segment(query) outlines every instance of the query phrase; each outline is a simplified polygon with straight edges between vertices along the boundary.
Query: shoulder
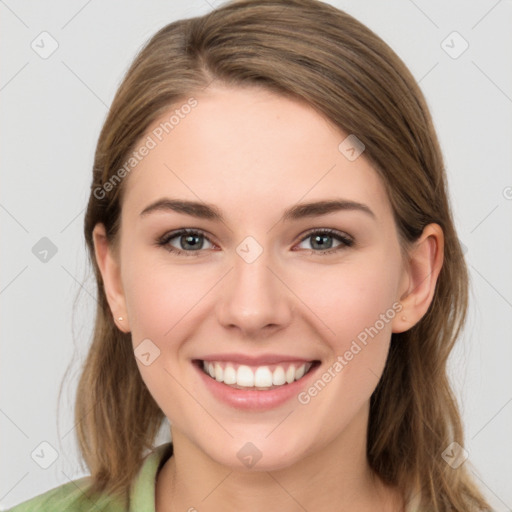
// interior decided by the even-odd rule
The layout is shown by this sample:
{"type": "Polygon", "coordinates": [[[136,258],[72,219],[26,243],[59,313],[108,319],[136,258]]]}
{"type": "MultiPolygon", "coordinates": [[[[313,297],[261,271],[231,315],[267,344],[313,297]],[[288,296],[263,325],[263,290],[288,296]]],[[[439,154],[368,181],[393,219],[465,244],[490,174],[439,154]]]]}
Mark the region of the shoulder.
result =
{"type": "Polygon", "coordinates": [[[91,478],[85,477],[77,480],[74,480],[45,492],[15,506],[6,512],[86,512],[94,510],[96,512],[106,511],[117,512],[125,512],[125,510],[119,502],[114,500],[108,496],[101,495],[93,499],[86,496],[85,491],[91,478]]]}
{"type": "MultiPolygon", "coordinates": [[[[80,479],[74,480],[34,497],[11,508],[6,512],[127,512],[127,508],[124,503],[121,503],[120,499],[108,494],[101,494],[90,497],[86,496],[86,491],[90,484],[92,478],[88,476],[80,479]]],[[[154,512],[156,475],[166,461],[173,454],[173,447],[171,441],[155,448],[146,457],[138,475],[130,488],[130,510],[146,510],[150,512],[154,512]]]]}

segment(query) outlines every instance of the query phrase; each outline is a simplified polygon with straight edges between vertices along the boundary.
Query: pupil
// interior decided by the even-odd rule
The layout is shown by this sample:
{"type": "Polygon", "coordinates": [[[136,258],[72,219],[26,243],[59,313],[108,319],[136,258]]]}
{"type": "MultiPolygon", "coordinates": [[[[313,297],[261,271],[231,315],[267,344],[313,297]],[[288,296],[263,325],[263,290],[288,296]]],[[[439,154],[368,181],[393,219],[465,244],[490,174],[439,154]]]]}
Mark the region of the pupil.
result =
{"type": "Polygon", "coordinates": [[[330,235],[315,235],[314,238],[314,243],[313,245],[320,241],[320,247],[318,248],[323,249],[330,248],[332,245],[332,238],[330,244],[327,242],[321,242],[321,240],[329,239],[331,238],[330,235]]]}
{"type": "Polygon", "coordinates": [[[186,235],[182,237],[182,241],[184,238],[185,242],[185,246],[191,243],[190,241],[192,240],[192,243],[191,248],[197,248],[198,244],[199,246],[200,244],[196,242],[198,241],[199,237],[198,235],[186,235]],[[194,244],[194,239],[196,243],[194,244]]]}

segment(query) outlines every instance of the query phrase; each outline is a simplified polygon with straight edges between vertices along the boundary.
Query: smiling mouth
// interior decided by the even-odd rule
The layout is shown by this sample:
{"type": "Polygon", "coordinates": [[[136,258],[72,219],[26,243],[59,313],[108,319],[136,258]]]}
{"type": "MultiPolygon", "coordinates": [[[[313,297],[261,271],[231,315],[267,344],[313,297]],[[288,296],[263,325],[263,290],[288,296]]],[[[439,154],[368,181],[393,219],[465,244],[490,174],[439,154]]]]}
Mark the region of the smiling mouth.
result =
{"type": "Polygon", "coordinates": [[[268,390],[280,388],[301,379],[310,372],[314,368],[321,363],[317,360],[306,362],[290,362],[275,364],[256,366],[252,366],[222,361],[215,361],[195,360],[194,362],[203,372],[211,378],[232,388],[243,390],[268,390]]]}

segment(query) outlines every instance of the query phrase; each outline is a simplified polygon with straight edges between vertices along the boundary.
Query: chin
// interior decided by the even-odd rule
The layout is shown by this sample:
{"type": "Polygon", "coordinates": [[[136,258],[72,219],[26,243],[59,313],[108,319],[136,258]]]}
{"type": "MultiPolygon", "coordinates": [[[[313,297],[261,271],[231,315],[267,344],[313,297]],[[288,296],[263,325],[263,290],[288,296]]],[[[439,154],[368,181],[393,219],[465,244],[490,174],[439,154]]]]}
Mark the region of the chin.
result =
{"type": "Polygon", "coordinates": [[[252,437],[248,435],[231,439],[225,443],[205,446],[203,451],[213,460],[217,463],[227,467],[234,471],[275,471],[284,469],[293,465],[298,462],[307,455],[304,442],[284,438],[264,439],[269,430],[266,430],[266,434],[252,437]]]}

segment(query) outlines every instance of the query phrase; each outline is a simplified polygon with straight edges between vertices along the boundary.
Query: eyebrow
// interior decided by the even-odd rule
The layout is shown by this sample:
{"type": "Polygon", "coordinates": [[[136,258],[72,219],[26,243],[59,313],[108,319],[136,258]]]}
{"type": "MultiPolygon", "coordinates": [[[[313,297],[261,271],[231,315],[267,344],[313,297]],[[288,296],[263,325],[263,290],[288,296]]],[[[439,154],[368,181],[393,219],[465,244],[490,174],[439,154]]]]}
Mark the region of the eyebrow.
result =
{"type": "MultiPolygon", "coordinates": [[[[354,201],[339,199],[331,199],[307,203],[301,203],[287,209],[284,213],[281,219],[283,221],[298,220],[306,218],[330,214],[339,211],[360,211],[376,219],[374,212],[367,205],[354,201]]],[[[153,212],[163,211],[176,212],[192,216],[197,218],[218,221],[224,223],[224,218],[221,211],[215,206],[210,204],[185,200],[162,198],[152,203],[143,210],[140,214],[141,218],[153,212]]]]}

